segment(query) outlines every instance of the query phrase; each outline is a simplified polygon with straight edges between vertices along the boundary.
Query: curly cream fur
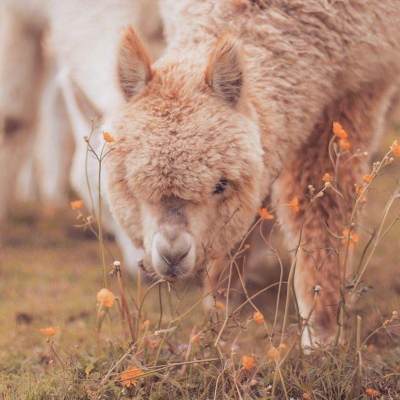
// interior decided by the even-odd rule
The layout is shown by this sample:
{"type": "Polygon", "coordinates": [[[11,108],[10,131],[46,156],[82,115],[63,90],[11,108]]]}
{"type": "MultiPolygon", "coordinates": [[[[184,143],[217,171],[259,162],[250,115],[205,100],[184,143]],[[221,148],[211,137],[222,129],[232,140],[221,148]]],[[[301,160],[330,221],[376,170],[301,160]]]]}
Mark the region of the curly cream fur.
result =
{"type": "MultiPolygon", "coordinates": [[[[318,184],[330,165],[327,149],[333,120],[341,121],[352,139],[353,146],[371,150],[379,138],[400,69],[400,3],[373,0],[321,1],[278,0],[263,8],[245,0],[216,1],[208,0],[166,0],[161,3],[168,44],[166,55],[153,66],[154,77],[107,122],[106,126],[118,140],[107,161],[110,197],[114,213],[136,244],[145,247],[149,269],[154,258],[154,238],[163,228],[172,198],[179,202],[175,214],[180,216],[180,228],[192,235],[198,257],[211,246],[216,250],[227,252],[242,238],[252,224],[258,208],[271,193],[286,204],[296,194],[300,200],[300,212],[296,215],[287,207],[280,207],[278,213],[284,224],[288,247],[292,249],[296,246],[307,199],[305,193],[309,184],[318,184]],[[212,194],[221,178],[229,182],[223,194],[212,194]]],[[[316,284],[323,287],[309,325],[313,335],[309,344],[315,341],[331,342],[337,328],[336,313],[339,296],[339,275],[333,257],[325,254],[330,243],[321,221],[334,231],[340,228],[336,195],[328,195],[312,206],[304,225],[303,241],[308,248],[301,248],[295,276],[296,290],[302,317],[306,317],[312,306],[312,298],[309,293],[316,284]]],[[[353,185],[365,169],[367,160],[353,159],[345,172],[342,190],[347,198],[354,196],[353,185]]],[[[138,55],[133,52],[131,57],[138,61],[138,55]]],[[[137,40],[131,32],[130,40],[137,40]]]]}

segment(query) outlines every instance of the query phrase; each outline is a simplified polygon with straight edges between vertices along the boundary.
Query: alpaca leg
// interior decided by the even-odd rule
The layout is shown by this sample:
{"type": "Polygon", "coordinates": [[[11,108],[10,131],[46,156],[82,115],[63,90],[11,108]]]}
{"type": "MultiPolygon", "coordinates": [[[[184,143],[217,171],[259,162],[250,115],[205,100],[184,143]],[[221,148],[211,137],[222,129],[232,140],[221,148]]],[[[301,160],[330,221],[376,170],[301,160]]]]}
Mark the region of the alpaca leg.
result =
{"type": "Polygon", "coordinates": [[[336,255],[339,241],[329,233],[342,236],[342,230],[347,224],[356,195],[354,185],[362,181],[361,177],[367,170],[369,159],[365,157],[346,158],[346,164],[342,163],[337,177],[338,189],[344,197],[344,201],[330,188],[325,189],[324,196],[312,201],[308,210],[305,214],[309,199],[306,195],[308,185],[313,185],[316,189],[315,193],[325,186],[322,177],[325,172],[335,175],[328,153],[328,147],[332,134],[332,125],[334,121],[340,122],[348,132],[352,154],[358,148],[369,151],[375,148],[383,130],[385,116],[389,106],[393,90],[382,85],[370,85],[358,93],[349,93],[341,99],[328,107],[321,119],[315,126],[308,144],[301,149],[299,155],[281,175],[275,186],[275,195],[281,199],[281,203],[286,204],[297,195],[299,199],[300,211],[296,213],[288,207],[281,207],[279,216],[282,220],[289,248],[295,256],[295,266],[294,285],[301,318],[311,317],[302,339],[303,345],[328,344],[333,341],[338,329],[338,313],[341,296],[340,285],[348,276],[343,276],[342,259],[336,255]]]}
{"type": "Polygon", "coordinates": [[[0,146],[0,185],[2,189],[0,193],[0,220],[5,217],[6,213],[14,194],[17,175],[19,170],[32,151],[38,99],[40,90],[41,60],[40,32],[26,25],[11,11],[7,9],[2,9],[2,20],[0,26],[0,146]]]}
{"type": "Polygon", "coordinates": [[[50,57],[46,71],[45,83],[43,91],[43,97],[40,106],[38,131],[35,149],[35,163],[37,171],[40,196],[41,200],[46,204],[45,210],[55,210],[67,204],[69,184],[69,172],[71,168],[72,159],[74,148],[74,142],[64,100],[62,94],[61,90],[55,77],[56,73],[55,61],[50,57]]]}

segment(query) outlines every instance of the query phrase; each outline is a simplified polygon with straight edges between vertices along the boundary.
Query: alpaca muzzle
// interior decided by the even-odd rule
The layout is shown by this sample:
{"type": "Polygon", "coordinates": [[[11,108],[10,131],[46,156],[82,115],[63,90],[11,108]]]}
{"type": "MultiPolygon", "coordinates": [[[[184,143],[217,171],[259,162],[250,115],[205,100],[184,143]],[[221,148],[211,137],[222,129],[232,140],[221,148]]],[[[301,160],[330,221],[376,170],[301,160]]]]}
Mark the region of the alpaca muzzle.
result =
{"type": "Polygon", "coordinates": [[[164,278],[171,281],[175,281],[191,272],[194,267],[196,259],[195,243],[192,235],[188,232],[177,226],[163,226],[155,235],[153,241],[151,256],[153,267],[158,274],[164,278]]]}

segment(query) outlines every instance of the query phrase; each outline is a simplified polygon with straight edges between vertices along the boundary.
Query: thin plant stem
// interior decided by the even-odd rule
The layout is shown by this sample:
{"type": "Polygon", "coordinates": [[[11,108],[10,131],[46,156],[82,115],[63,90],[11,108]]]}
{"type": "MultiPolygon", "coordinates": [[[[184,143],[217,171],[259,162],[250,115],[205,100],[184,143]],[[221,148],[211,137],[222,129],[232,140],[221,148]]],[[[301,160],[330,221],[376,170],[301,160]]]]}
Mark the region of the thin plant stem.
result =
{"type": "Polygon", "coordinates": [[[106,144],[104,144],[99,158],[98,184],[98,227],[99,243],[100,251],[101,265],[103,272],[104,287],[107,288],[107,276],[105,264],[104,243],[102,223],[102,207],[101,184],[102,162],[102,155],[104,148],[106,144]]]}
{"type": "MultiPolygon", "coordinates": [[[[389,230],[387,229],[383,232],[385,233],[381,235],[384,223],[385,223],[389,212],[392,206],[395,199],[397,198],[400,191],[400,185],[394,193],[385,208],[378,230],[373,246],[361,270],[357,275],[357,279],[355,283],[350,297],[350,302],[359,284],[376,250],[376,249],[389,230]]],[[[390,227],[394,225],[394,223],[397,219],[390,225],[390,227]]]]}

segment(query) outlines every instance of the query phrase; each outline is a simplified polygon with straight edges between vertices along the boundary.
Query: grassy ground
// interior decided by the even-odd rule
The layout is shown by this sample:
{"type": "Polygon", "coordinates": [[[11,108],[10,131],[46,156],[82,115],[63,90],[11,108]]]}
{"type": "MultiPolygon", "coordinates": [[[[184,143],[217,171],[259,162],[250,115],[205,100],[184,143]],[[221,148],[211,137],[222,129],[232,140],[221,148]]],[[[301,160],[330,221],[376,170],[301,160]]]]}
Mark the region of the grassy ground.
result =
{"type": "MultiPolygon", "coordinates": [[[[254,321],[252,311],[231,316],[223,333],[219,336],[226,315],[222,305],[208,314],[201,305],[201,286],[196,282],[175,286],[141,284],[124,272],[125,292],[133,318],[134,349],[128,324],[121,319],[122,300],[117,278],[109,278],[109,288],[118,296],[118,303],[104,313],[98,306],[95,295],[104,286],[99,258],[99,246],[90,233],[74,227],[77,214],[68,208],[49,218],[42,217],[42,209],[32,206],[15,208],[6,227],[5,241],[0,254],[0,399],[167,399],[174,398],[201,399],[231,399],[272,398],[272,391],[277,398],[312,399],[399,398],[400,352],[397,339],[398,320],[394,319],[367,340],[361,349],[355,341],[331,351],[320,350],[310,355],[303,355],[295,348],[278,369],[275,357],[280,341],[279,328],[282,321],[280,311],[276,338],[266,338],[264,325],[254,321]],[[140,377],[128,387],[130,380],[123,373],[129,367],[136,368],[140,377]],[[39,329],[52,326],[60,328],[54,336],[45,336],[39,329]],[[242,356],[254,358],[255,367],[248,366],[242,356]],[[142,305],[139,319],[135,303],[142,305]]],[[[354,308],[361,317],[360,328],[361,342],[392,316],[394,310],[400,311],[400,281],[398,256],[400,225],[395,224],[391,232],[379,246],[362,284],[363,296],[354,308]]],[[[369,193],[363,225],[368,231],[377,226],[383,209],[399,180],[400,160],[396,159],[374,183],[369,193]]],[[[292,323],[284,334],[280,357],[284,357],[296,335],[297,325],[292,311],[290,318],[292,323]]],[[[268,298],[260,311],[264,314],[267,328],[271,330],[275,312],[275,303],[268,298]]],[[[355,258],[359,257],[368,237],[366,233],[361,235],[355,258]]],[[[400,205],[396,202],[387,220],[393,221],[400,212],[400,205]]],[[[108,244],[115,259],[119,259],[118,248],[110,240],[108,244]]],[[[107,269],[111,271],[113,259],[107,255],[107,269]]],[[[357,333],[354,320],[348,330],[357,333]]]]}

